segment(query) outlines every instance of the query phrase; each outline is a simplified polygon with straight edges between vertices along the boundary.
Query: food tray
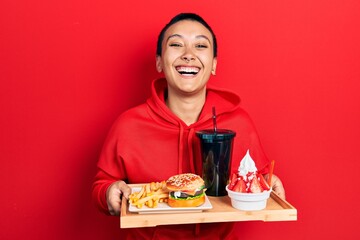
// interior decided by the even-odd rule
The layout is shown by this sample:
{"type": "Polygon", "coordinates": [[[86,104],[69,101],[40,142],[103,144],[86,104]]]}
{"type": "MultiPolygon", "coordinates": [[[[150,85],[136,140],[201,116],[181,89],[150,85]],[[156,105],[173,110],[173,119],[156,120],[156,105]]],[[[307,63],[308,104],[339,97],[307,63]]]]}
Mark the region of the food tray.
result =
{"type": "MultiPolygon", "coordinates": [[[[155,213],[153,214],[149,213],[145,215],[129,211],[129,205],[124,196],[122,200],[120,223],[120,228],[153,227],[159,225],[184,224],[197,223],[224,222],[247,221],[293,221],[297,220],[297,210],[288,202],[278,196],[275,192],[271,192],[270,198],[268,199],[266,208],[258,211],[246,211],[238,210],[232,207],[230,198],[228,196],[218,197],[207,196],[212,205],[212,209],[205,210],[197,212],[186,212],[178,211],[163,213],[155,213]]],[[[129,185],[131,187],[142,185],[129,185]]]]}

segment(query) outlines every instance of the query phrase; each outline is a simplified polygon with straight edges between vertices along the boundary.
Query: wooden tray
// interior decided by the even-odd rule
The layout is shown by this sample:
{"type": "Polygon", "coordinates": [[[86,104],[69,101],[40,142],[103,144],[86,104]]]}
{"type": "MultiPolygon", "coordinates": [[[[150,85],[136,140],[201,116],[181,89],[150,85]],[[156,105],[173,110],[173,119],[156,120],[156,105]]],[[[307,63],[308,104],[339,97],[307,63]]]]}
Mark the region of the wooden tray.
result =
{"type": "MultiPolygon", "coordinates": [[[[278,196],[275,192],[271,192],[270,198],[268,199],[266,208],[264,210],[256,211],[244,211],[238,210],[232,207],[230,198],[228,196],[220,197],[214,197],[208,196],[213,208],[199,212],[179,212],[159,214],[160,213],[150,214],[140,214],[127,211],[129,205],[125,198],[122,199],[120,222],[120,227],[123,228],[152,227],[159,225],[184,224],[195,223],[225,222],[244,221],[293,221],[297,220],[297,210],[289,203],[278,196]]],[[[132,186],[139,186],[138,184],[136,185],[129,185],[132,186]]]]}

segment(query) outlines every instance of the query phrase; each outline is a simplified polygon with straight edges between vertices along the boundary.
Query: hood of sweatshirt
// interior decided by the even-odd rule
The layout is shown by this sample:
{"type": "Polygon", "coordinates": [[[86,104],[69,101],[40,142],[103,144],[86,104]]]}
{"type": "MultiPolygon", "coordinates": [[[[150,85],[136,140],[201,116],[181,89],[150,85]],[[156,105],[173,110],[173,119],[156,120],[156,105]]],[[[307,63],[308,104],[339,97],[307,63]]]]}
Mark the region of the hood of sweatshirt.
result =
{"type": "Polygon", "coordinates": [[[212,108],[215,107],[216,111],[217,119],[220,119],[224,115],[232,112],[239,108],[241,100],[238,95],[230,91],[211,87],[207,85],[206,100],[202,110],[199,116],[198,121],[188,126],[167,107],[165,101],[165,97],[167,90],[167,84],[166,79],[160,78],[152,82],[151,96],[147,101],[149,112],[153,119],[161,125],[174,129],[174,128],[178,129],[179,135],[179,152],[178,161],[179,163],[178,172],[183,174],[183,169],[182,169],[184,158],[189,158],[191,171],[199,174],[199,167],[196,167],[194,162],[192,145],[195,135],[195,131],[202,129],[208,129],[213,127],[212,108]],[[188,156],[184,156],[184,149],[187,149],[189,153],[188,156]]]}

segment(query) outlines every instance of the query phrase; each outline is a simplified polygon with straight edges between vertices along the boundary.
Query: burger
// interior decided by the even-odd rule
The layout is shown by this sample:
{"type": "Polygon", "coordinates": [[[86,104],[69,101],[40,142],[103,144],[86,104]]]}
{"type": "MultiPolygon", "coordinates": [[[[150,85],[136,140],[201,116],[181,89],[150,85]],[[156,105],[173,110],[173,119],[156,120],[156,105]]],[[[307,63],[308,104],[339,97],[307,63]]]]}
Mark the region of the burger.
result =
{"type": "Polygon", "coordinates": [[[204,180],[199,176],[195,174],[189,173],[185,173],[183,174],[175,175],[169,178],[166,182],[166,186],[169,191],[168,205],[171,207],[196,207],[202,205],[205,201],[205,195],[204,191],[205,189],[204,180]]]}

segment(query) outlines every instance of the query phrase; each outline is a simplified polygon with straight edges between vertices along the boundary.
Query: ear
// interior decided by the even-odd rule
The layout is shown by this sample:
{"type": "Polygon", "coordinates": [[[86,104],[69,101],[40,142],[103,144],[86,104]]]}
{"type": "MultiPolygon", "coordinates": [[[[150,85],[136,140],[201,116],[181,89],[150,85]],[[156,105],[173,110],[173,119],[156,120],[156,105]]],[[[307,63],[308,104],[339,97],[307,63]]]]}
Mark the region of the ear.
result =
{"type": "Polygon", "coordinates": [[[159,73],[163,72],[162,71],[161,56],[156,56],[156,68],[159,73]]]}
{"type": "Polygon", "coordinates": [[[212,69],[211,74],[212,72],[212,76],[213,74],[215,77],[216,73],[217,60],[216,56],[213,60],[212,69]]]}

